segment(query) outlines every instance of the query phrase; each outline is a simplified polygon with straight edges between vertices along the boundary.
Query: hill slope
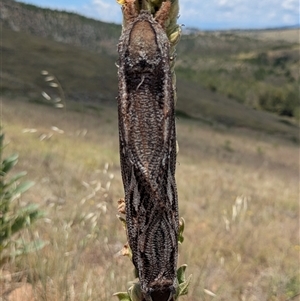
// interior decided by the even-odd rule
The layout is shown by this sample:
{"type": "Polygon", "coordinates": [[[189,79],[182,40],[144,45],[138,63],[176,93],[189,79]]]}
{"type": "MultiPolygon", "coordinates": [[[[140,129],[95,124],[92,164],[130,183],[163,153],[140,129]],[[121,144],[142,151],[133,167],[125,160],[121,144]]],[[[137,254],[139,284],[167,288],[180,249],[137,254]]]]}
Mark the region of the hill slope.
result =
{"type": "MultiPolygon", "coordinates": [[[[177,112],[179,118],[189,118],[211,124],[223,124],[227,126],[247,127],[283,135],[294,140],[298,139],[298,129],[291,121],[253,108],[259,109],[259,97],[266,94],[276,92],[285,100],[285,95],[296,87],[299,80],[293,68],[297,63],[297,49],[294,44],[269,40],[263,41],[229,33],[200,33],[184,36],[178,48],[177,72],[178,82],[178,93],[177,112]],[[287,59],[280,63],[284,54],[287,59]],[[279,66],[274,66],[274,62],[279,62],[279,66]]],[[[52,95],[55,91],[47,86],[40,74],[41,70],[47,70],[58,78],[68,100],[75,100],[95,105],[100,103],[116,104],[115,98],[117,94],[116,59],[116,46],[121,27],[117,25],[103,23],[73,14],[42,9],[8,0],[2,0],[1,5],[2,40],[1,47],[3,60],[2,67],[2,92],[7,95],[24,96],[32,101],[40,101],[42,90],[52,95]]]]}
{"type": "Polygon", "coordinates": [[[32,98],[36,98],[40,96],[41,91],[47,89],[47,92],[52,93],[44,82],[40,72],[45,70],[57,76],[68,99],[86,101],[90,99],[93,101],[112,100],[116,94],[117,84],[115,61],[114,57],[103,53],[101,55],[78,47],[56,42],[50,39],[37,37],[23,32],[16,32],[3,27],[2,31],[1,48],[3,60],[2,67],[2,91],[25,96],[32,98]]]}
{"type": "Polygon", "coordinates": [[[40,37],[52,39],[56,41],[74,45],[81,46],[100,53],[105,52],[114,53],[116,43],[120,33],[121,25],[111,24],[91,19],[72,13],[54,10],[40,8],[32,5],[17,2],[10,0],[2,0],[0,4],[1,13],[0,18],[2,24],[15,31],[20,31],[32,34],[40,37]]]}

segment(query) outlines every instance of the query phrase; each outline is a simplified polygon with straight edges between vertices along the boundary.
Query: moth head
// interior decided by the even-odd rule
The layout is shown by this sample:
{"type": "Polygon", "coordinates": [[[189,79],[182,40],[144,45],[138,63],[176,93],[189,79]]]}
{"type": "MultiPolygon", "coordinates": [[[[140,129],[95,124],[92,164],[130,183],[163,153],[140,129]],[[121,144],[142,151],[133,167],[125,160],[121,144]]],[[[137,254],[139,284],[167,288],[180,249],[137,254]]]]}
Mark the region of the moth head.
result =
{"type": "Polygon", "coordinates": [[[154,301],[175,301],[175,294],[173,292],[167,291],[156,291],[151,294],[151,300],[154,301]]]}
{"type": "Polygon", "coordinates": [[[147,290],[149,291],[144,295],[144,297],[145,301],[175,301],[176,290],[175,289],[173,285],[169,286],[163,285],[159,285],[153,288],[147,290]]]}

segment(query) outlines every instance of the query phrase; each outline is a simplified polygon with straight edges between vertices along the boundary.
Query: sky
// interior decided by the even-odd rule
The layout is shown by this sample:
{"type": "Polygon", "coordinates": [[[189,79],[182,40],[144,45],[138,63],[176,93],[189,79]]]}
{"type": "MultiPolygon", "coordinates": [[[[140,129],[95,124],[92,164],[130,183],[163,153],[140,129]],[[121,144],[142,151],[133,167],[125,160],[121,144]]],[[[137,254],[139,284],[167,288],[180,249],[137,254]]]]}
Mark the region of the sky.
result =
{"type": "MultiPolygon", "coordinates": [[[[178,23],[184,25],[188,28],[197,28],[203,30],[228,29],[252,29],[267,28],[299,25],[299,0],[179,0],[180,6],[180,14],[178,23]]],[[[121,24],[122,17],[120,7],[115,0],[22,0],[20,1],[43,7],[68,11],[73,12],[102,21],[121,24]]]]}

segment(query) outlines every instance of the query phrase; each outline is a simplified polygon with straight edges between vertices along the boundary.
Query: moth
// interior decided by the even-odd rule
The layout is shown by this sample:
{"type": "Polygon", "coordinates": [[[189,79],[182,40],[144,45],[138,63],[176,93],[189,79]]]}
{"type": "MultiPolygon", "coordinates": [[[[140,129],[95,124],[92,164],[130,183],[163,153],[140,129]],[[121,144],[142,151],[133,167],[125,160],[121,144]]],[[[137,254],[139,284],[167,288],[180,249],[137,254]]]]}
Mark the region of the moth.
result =
{"type": "Polygon", "coordinates": [[[178,252],[178,231],[179,225],[177,191],[175,179],[176,153],[176,142],[174,90],[170,65],[170,44],[164,27],[171,5],[171,1],[165,1],[154,17],[146,9],[138,12],[134,0],[127,0],[123,6],[124,26],[118,46],[119,59],[118,64],[118,79],[119,83],[118,102],[120,158],[121,171],[125,195],[126,218],[128,242],[132,251],[132,257],[134,265],[137,270],[143,296],[146,301],[167,301],[174,300],[177,286],[176,271],[178,252]]]}

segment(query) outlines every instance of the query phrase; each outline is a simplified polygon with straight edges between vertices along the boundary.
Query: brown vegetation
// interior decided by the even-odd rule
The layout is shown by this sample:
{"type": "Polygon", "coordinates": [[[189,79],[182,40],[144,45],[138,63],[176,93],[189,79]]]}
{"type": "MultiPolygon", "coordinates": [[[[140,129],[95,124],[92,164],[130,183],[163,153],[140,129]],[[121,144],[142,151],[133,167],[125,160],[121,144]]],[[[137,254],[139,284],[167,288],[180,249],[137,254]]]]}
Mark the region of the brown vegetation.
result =
{"type": "MultiPolygon", "coordinates": [[[[211,293],[216,295],[215,300],[287,300],[299,293],[298,257],[299,253],[298,226],[298,147],[291,142],[247,129],[228,129],[218,126],[213,128],[194,120],[180,119],[177,126],[179,149],[177,175],[180,209],[180,215],[186,219],[185,241],[180,249],[180,263],[188,263],[188,273],[192,273],[193,277],[188,300],[211,300],[211,293]]],[[[104,107],[98,111],[81,107],[81,112],[76,112],[72,106],[65,111],[20,100],[4,99],[2,103],[2,120],[7,139],[11,141],[8,150],[20,153],[19,169],[28,171],[28,177],[37,183],[24,197],[24,201],[30,200],[40,204],[47,216],[23,237],[40,237],[50,243],[39,252],[25,256],[6,266],[1,271],[1,280],[6,272],[26,271],[26,282],[31,283],[37,300],[111,300],[113,293],[124,288],[132,276],[127,272],[132,268],[130,260],[116,256],[126,239],[121,225],[116,218],[118,199],[123,196],[119,165],[116,114],[114,108],[104,107]]]]}

